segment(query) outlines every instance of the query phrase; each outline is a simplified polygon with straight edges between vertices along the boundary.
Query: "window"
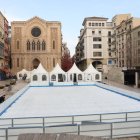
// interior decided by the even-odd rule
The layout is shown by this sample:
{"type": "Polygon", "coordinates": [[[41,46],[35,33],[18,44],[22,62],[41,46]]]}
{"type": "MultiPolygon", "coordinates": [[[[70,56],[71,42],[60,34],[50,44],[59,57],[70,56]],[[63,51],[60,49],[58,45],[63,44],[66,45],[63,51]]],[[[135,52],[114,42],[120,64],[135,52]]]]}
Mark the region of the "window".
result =
{"type": "Polygon", "coordinates": [[[111,31],[108,31],[108,36],[111,36],[111,31]]]}
{"type": "Polygon", "coordinates": [[[99,74],[96,74],[95,77],[96,80],[99,80],[99,76],[100,78],[99,74]]]}
{"type": "Polygon", "coordinates": [[[101,26],[101,23],[99,23],[99,26],[101,26]]]}
{"type": "Polygon", "coordinates": [[[102,56],[102,52],[93,52],[93,56],[96,57],[101,57],[102,56]]]}
{"type": "Polygon", "coordinates": [[[92,34],[95,34],[95,31],[92,31],[92,34]]]}
{"type": "Polygon", "coordinates": [[[42,75],[42,81],[46,81],[47,79],[46,75],[42,75]]]}
{"type": "Polygon", "coordinates": [[[37,81],[38,78],[37,75],[33,75],[33,81],[37,81]]]}
{"type": "Polygon", "coordinates": [[[102,48],[102,44],[93,44],[93,49],[98,49],[102,48]]]}
{"type": "Polygon", "coordinates": [[[106,24],[102,23],[102,27],[103,26],[106,24]]]}
{"type": "Polygon", "coordinates": [[[30,41],[27,41],[27,50],[30,50],[30,41]]]}
{"type": "Polygon", "coordinates": [[[92,26],[94,26],[94,23],[92,23],[92,26]]]}
{"type": "Polygon", "coordinates": [[[52,75],[51,77],[51,81],[56,81],[56,75],[52,75]]]}
{"type": "Polygon", "coordinates": [[[129,25],[129,29],[131,32],[131,25],[129,25]]]}
{"type": "Polygon", "coordinates": [[[91,26],[91,22],[89,22],[89,26],[91,26]]]}
{"type": "Polygon", "coordinates": [[[31,31],[32,36],[36,37],[40,36],[41,32],[41,31],[38,27],[34,27],[31,31]]]}
{"type": "Polygon", "coordinates": [[[98,31],[99,34],[101,34],[101,31],[98,31]]]}
{"type": "Polygon", "coordinates": [[[19,67],[19,58],[17,58],[17,67],[19,67]]]}
{"type": "Polygon", "coordinates": [[[124,60],[122,60],[122,67],[124,67],[124,60]]]}
{"type": "Polygon", "coordinates": [[[108,64],[112,65],[110,64],[112,64],[112,60],[108,60],[108,64]]]}
{"type": "Polygon", "coordinates": [[[82,74],[78,74],[78,80],[82,80],[82,74]]]}
{"type": "Polygon", "coordinates": [[[3,57],[4,53],[4,44],[0,42],[0,56],[3,57]]]}
{"type": "Polygon", "coordinates": [[[35,41],[33,41],[32,44],[32,50],[35,50],[35,41]]]}
{"type": "Polygon", "coordinates": [[[111,38],[108,38],[108,43],[111,43],[111,38]]]}
{"type": "Polygon", "coordinates": [[[138,33],[138,37],[140,37],[140,30],[138,33]]]}
{"type": "Polygon", "coordinates": [[[98,23],[95,23],[96,26],[98,26],[98,23]]]}
{"type": "Polygon", "coordinates": [[[19,49],[19,42],[18,40],[16,45],[17,49],[19,49]]]}
{"type": "Polygon", "coordinates": [[[26,79],[27,75],[25,72],[23,76],[24,77],[25,77],[26,79]]]}
{"type": "Polygon", "coordinates": [[[55,58],[53,58],[53,67],[55,67],[55,58]]]}
{"type": "Polygon", "coordinates": [[[138,40],[138,47],[140,44],[140,40],[138,40]]]}
{"type": "Polygon", "coordinates": [[[40,50],[40,41],[38,41],[37,44],[37,50],[40,50]]]}
{"type": "Polygon", "coordinates": [[[95,37],[94,36],[93,41],[102,41],[101,37],[95,37]]]}
{"type": "Polygon", "coordinates": [[[53,39],[53,49],[55,49],[55,41],[53,39]]]}
{"type": "Polygon", "coordinates": [[[42,43],[42,50],[45,50],[46,48],[46,44],[44,40],[42,43]]]}
{"type": "Polygon", "coordinates": [[[138,49],[138,55],[140,55],[140,49],[138,49]]]}

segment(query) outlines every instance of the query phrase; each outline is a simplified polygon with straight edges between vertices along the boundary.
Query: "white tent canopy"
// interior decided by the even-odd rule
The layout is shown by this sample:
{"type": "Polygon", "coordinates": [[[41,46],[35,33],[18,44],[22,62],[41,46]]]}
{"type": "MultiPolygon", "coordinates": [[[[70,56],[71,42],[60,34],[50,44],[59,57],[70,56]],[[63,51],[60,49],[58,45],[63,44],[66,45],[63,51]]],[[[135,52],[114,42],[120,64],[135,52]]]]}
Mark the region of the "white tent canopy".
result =
{"type": "Polygon", "coordinates": [[[101,72],[97,71],[93,66],[94,65],[90,64],[87,69],[83,72],[85,76],[85,81],[90,81],[88,82],[95,81],[101,81],[101,72]]]}
{"type": "Polygon", "coordinates": [[[43,84],[43,83],[46,84],[49,82],[49,78],[48,73],[44,68],[41,63],[40,63],[38,67],[36,68],[38,69],[33,70],[31,74],[31,80],[33,83],[40,84],[40,83],[43,84]]]}
{"type": "Polygon", "coordinates": [[[91,63],[84,72],[85,73],[101,73],[95,69],[91,63]]]}
{"type": "Polygon", "coordinates": [[[64,72],[61,68],[58,63],[57,64],[54,69],[50,72],[50,81],[53,82],[62,82],[66,81],[66,72],[64,72]]]}
{"type": "Polygon", "coordinates": [[[38,67],[36,67],[38,68],[34,70],[33,74],[36,73],[34,74],[38,74],[42,73],[40,74],[44,73],[48,73],[44,68],[41,63],[40,63],[38,67]]]}
{"type": "Polygon", "coordinates": [[[83,72],[77,67],[75,63],[74,63],[72,67],[67,73],[68,77],[68,81],[71,82],[80,82],[81,80],[81,83],[84,79],[83,72]]]}
{"type": "Polygon", "coordinates": [[[21,71],[17,72],[17,79],[22,79],[25,75],[26,77],[26,79],[30,79],[30,71],[25,70],[27,69],[22,69],[21,71]]]}

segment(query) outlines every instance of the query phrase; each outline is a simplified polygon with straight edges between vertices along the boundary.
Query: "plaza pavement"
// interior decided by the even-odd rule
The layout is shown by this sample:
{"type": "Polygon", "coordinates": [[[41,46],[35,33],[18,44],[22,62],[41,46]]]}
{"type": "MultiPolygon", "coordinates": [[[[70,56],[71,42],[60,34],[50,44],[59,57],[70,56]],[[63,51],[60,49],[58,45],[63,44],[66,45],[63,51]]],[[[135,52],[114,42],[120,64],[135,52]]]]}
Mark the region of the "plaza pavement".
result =
{"type": "Polygon", "coordinates": [[[133,86],[121,84],[122,83],[116,83],[116,82],[104,79],[103,79],[102,83],[103,83],[113,86],[127,90],[139,93],[140,95],[140,88],[137,88],[133,86]]]}
{"type": "MultiPolygon", "coordinates": [[[[22,80],[18,80],[18,82],[17,80],[15,85],[11,85],[11,90],[8,89],[8,87],[5,87],[2,89],[0,89],[0,95],[3,94],[7,95],[5,97],[5,99],[7,99],[15,93],[21,89],[28,84],[26,81],[22,80]]],[[[5,86],[6,84],[10,84],[10,80],[6,80],[4,81],[0,81],[0,85],[4,85],[5,86]]]]}

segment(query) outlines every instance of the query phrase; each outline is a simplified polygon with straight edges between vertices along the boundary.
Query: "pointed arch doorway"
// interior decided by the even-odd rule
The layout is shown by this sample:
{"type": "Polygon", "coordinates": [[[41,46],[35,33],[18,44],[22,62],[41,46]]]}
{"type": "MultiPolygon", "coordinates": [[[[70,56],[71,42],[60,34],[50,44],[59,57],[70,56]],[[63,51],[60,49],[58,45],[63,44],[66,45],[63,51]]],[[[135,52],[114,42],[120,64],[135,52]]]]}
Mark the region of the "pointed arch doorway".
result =
{"type": "Polygon", "coordinates": [[[33,69],[36,69],[40,63],[40,60],[36,58],[32,61],[33,67],[33,69]]]}

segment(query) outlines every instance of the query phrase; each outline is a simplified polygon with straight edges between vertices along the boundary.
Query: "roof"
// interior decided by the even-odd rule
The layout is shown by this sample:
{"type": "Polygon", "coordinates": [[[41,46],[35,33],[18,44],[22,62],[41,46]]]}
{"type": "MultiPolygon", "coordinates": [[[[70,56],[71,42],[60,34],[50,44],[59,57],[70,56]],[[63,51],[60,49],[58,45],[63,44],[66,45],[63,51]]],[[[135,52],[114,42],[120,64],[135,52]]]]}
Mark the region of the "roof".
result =
{"type": "Polygon", "coordinates": [[[82,25],[84,26],[86,21],[88,20],[95,21],[107,21],[108,19],[109,18],[102,17],[98,17],[92,16],[94,17],[86,17],[83,22],[82,25]]]}
{"type": "Polygon", "coordinates": [[[61,68],[58,63],[57,64],[54,69],[50,72],[51,74],[54,73],[65,73],[61,68]]]}
{"type": "Polygon", "coordinates": [[[44,73],[48,73],[44,68],[41,63],[40,63],[36,70],[33,71],[33,74],[44,73]]]}
{"type": "Polygon", "coordinates": [[[77,67],[75,63],[74,63],[72,67],[71,68],[67,73],[82,73],[82,71],[77,67]]]}
{"type": "Polygon", "coordinates": [[[20,70],[22,71],[17,72],[17,74],[22,73],[22,74],[30,72],[25,69],[20,70]]]}
{"type": "Polygon", "coordinates": [[[101,73],[95,69],[91,63],[86,70],[85,69],[84,73],[101,73]]]}
{"type": "Polygon", "coordinates": [[[35,16],[27,20],[19,21],[12,21],[12,24],[17,23],[24,23],[29,22],[36,19],[42,22],[47,23],[57,23],[61,24],[61,22],[57,21],[47,21],[37,16],[35,16]]]}

